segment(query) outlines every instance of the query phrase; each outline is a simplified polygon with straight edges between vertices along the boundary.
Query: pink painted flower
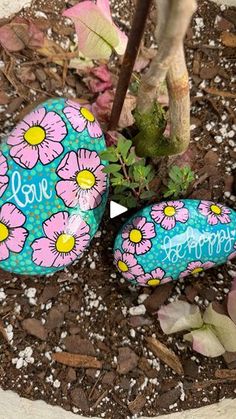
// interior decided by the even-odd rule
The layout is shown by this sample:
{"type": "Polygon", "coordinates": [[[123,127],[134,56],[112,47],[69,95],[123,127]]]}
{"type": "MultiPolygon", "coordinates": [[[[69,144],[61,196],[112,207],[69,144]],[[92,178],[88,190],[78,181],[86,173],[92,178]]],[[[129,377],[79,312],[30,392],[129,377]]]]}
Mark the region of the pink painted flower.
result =
{"type": "Polygon", "coordinates": [[[10,255],[10,252],[16,253],[20,253],[24,246],[26,239],[28,235],[28,231],[22,227],[26,220],[25,216],[14,204],[10,203],[6,203],[0,207],[0,261],[8,259],[10,255]]]}
{"type": "Polygon", "coordinates": [[[144,217],[136,217],[132,222],[132,223],[127,225],[124,229],[122,233],[122,238],[125,239],[122,246],[125,251],[126,252],[139,255],[144,254],[150,250],[152,246],[151,239],[155,237],[155,230],[153,222],[147,222],[147,219],[144,217]]]}
{"type": "Polygon", "coordinates": [[[56,113],[52,111],[48,112],[42,107],[32,112],[23,119],[10,134],[7,142],[11,147],[10,154],[13,159],[21,166],[28,169],[32,169],[40,160],[43,165],[46,165],[61,155],[63,151],[63,147],[61,144],[62,140],[66,137],[67,133],[66,125],[60,116],[56,113]]]}
{"type": "Polygon", "coordinates": [[[231,217],[230,219],[229,214],[231,214],[231,210],[225,207],[221,204],[215,204],[214,202],[208,201],[201,201],[198,207],[199,212],[206,217],[207,217],[207,220],[208,224],[212,225],[216,225],[219,223],[223,224],[227,224],[231,222],[231,217]]]}
{"type": "Polygon", "coordinates": [[[195,262],[190,262],[187,267],[187,269],[180,274],[180,278],[183,278],[189,275],[195,275],[200,273],[216,265],[215,264],[215,263],[209,261],[204,263],[203,263],[200,261],[193,261],[195,262]]]}
{"type": "Polygon", "coordinates": [[[176,224],[176,222],[185,223],[187,222],[189,218],[189,214],[188,210],[184,207],[184,202],[178,201],[167,201],[169,202],[165,202],[158,204],[154,205],[152,208],[151,215],[155,222],[161,225],[161,227],[165,229],[166,230],[170,230],[174,228],[176,224]]]}
{"type": "Polygon", "coordinates": [[[232,260],[232,259],[236,258],[236,242],[234,246],[235,251],[230,254],[228,258],[228,260],[232,260]]]}
{"type": "Polygon", "coordinates": [[[93,114],[86,108],[82,106],[76,102],[69,100],[68,99],[67,104],[70,106],[66,106],[63,111],[69,121],[74,129],[78,132],[82,132],[87,128],[89,135],[93,138],[97,138],[102,136],[102,131],[100,127],[93,114]]]}
{"type": "Polygon", "coordinates": [[[115,264],[117,267],[119,271],[125,278],[129,280],[134,279],[138,276],[143,275],[144,273],[142,266],[139,265],[136,259],[132,254],[128,253],[123,253],[122,255],[121,251],[117,249],[114,254],[114,258],[115,264]]]}
{"type": "Polygon", "coordinates": [[[156,268],[156,269],[152,271],[149,273],[142,275],[137,278],[136,279],[139,285],[140,284],[142,286],[151,286],[155,287],[161,284],[164,284],[173,281],[173,278],[171,277],[165,277],[165,271],[160,268],[156,268]]]}
{"type": "Polygon", "coordinates": [[[57,169],[57,173],[60,178],[63,179],[56,184],[56,190],[57,194],[64,202],[67,207],[75,207],[79,206],[83,211],[93,209],[99,206],[102,200],[102,194],[106,191],[107,185],[107,175],[102,171],[104,167],[101,163],[100,157],[98,155],[95,151],[90,151],[86,149],[79,149],[77,153],[73,151],[66,154],[57,169]]]}
{"type": "Polygon", "coordinates": [[[9,180],[8,176],[6,176],[8,170],[8,166],[7,161],[5,157],[0,150],[0,197],[2,196],[8,186],[9,180]]]}
{"type": "Polygon", "coordinates": [[[75,214],[70,216],[68,212],[59,212],[54,214],[43,223],[43,229],[46,237],[39,238],[34,241],[31,246],[33,250],[32,260],[37,265],[45,267],[62,267],[74,262],[85,249],[89,243],[90,239],[89,231],[90,229],[88,224],[82,219],[80,215],[75,214]]]}

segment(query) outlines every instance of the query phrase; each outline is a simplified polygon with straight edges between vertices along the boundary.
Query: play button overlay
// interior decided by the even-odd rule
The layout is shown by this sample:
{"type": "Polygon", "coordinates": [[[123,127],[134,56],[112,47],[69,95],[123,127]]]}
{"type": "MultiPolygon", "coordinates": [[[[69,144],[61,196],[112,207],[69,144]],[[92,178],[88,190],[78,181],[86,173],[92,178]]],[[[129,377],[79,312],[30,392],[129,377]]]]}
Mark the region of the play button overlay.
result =
{"type": "Polygon", "coordinates": [[[128,208],[125,207],[113,201],[110,201],[110,218],[112,219],[128,211],[128,208]]]}

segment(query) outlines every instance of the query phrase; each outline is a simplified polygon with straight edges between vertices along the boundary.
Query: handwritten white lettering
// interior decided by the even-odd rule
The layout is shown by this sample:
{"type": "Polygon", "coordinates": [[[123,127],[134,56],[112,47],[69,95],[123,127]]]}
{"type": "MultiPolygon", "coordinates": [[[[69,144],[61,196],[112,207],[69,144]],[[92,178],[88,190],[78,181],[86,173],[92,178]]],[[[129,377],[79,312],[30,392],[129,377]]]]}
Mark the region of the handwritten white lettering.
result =
{"type": "Polygon", "coordinates": [[[21,175],[18,171],[14,171],[11,177],[11,188],[13,193],[9,200],[14,199],[16,203],[19,207],[24,208],[29,204],[36,202],[41,203],[44,199],[48,200],[52,197],[52,193],[48,189],[48,182],[44,177],[37,185],[33,184],[23,184],[21,175]]]}
{"type": "Polygon", "coordinates": [[[160,247],[165,251],[166,256],[163,261],[167,260],[171,262],[171,263],[175,263],[179,260],[186,258],[186,256],[192,254],[195,259],[200,259],[207,254],[210,257],[215,255],[219,255],[223,252],[227,254],[231,251],[236,238],[236,230],[230,229],[228,228],[219,230],[215,232],[202,232],[199,230],[188,227],[184,233],[171,237],[167,235],[164,238],[163,245],[160,247]]]}

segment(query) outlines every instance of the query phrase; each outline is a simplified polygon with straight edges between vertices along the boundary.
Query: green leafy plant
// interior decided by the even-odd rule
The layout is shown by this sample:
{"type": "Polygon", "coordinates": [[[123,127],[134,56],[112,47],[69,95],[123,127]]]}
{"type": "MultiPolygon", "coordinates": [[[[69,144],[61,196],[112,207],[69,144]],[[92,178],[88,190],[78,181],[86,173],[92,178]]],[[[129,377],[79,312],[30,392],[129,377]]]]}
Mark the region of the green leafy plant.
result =
{"type": "Polygon", "coordinates": [[[132,141],[128,140],[122,136],[120,136],[116,146],[109,147],[104,151],[100,153],[101,159],[109,162],[109,165],[103,169],[105,173],[110,174],[110,180],[113,187],[114,194],[112,198],[121,204],[130,208],[136,207],[139,201],[146,201],[151,199],[155,194],[155,192],[151,191],[149,186],[151,181],[155,178],[155,172],[152,166],[146,163],[146,159],[137,157],[132,146],[132,141]]]}
{"type": "Polygon", "coordinates": [[[185,194],[188,189],[190,185],[194,180],[195,176],[190,167],[188,166],[181,167],[177,166],[172,166],[169,173],[169,178],[167,186],[167,189],[164,194],[164,197],[167,197],[171,196],[175,197],[179,197],[185,194]]]}

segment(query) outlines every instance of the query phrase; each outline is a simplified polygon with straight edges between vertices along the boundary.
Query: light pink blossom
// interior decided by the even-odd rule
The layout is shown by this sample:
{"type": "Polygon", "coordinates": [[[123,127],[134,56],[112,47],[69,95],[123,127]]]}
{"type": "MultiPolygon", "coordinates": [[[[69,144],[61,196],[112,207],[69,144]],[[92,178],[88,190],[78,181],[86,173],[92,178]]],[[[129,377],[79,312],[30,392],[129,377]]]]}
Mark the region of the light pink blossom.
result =
{"type": "Polygon", "coordinates": [[[151,272],[138,277],[136,279],[138,283],[139,284],[143,286],[158,286],[158,285],[167,283],[173,281],[173,278],[171,277],[165,277],[165,271],[160,268],[156,268],[155,270],[151,271],[151,272]]]}
{"type": "Polygon", "coordinates": [[[102,196],[107,187],[107,175],[102,171],[104,167],[101,163],[100,158],[96,152],[85,149],[79,149],[77,153],[73,151],[66,154],[57,169],[57,174],[62,180],[56,184],[56,190],[57,194],[64,202],[67,207],[75,207],[79,206],[83,211],[93,209],[99,206],[102,200],[102,196]]]}
{"type": "Polygon", "coordinates": [[[0,150],[0,197],[3,195],[8,186],[9,181],[9,177],[6,175],[8,170],[8,166],[7,161],[5,157],[0,150]]]}
{"type": "Polygon", "coordinates": [[[25,216],[14,204],[10,203],[4,203],[0,208],[0,261],[8,259],[10,255],[10,252],[16,253],[20,253],[23,248],[28,235],[28,231],[22,227],[26,220],[25,216]]]}
{"type": "Polygon", "coordinates": [[[160,224],[162,228],[166,230],[170,230],[174,228],[177,222],[183,223],[187,222],[189,218],[189,214],[188,210],[184,206],[184,202],[178,201],[170,201],[157,204],[152,207],[151,215],[153,219],[156,223],[160,224]]]}
{"type": "Polygon", "coordinates": [[[46,165],[61,155],[63,151],[62,140],[66,137],[67,133],[66,125],[62,119],[57,113],[52,111],[48,112],[42,107],[35,110],[25,117],[13,130],[9,136],[7,142],[10,147],[10,154],[17,164],[28,169],[33,169],[39,160],[44,165],[46,165]]]}
{"type": "Polygon", "coordinates": [[[147,222],[147,219],[144,217],[136,217],[132,222],[132,223],[127,225],[124,229],[122,233],[122,237],[124,240],[122,246],[125,251],[126,252],[134,254],[141,255],[146,253],[150,250],[152,246],[151,239],[155,237],[155,230],[153,222],[147,222]]]}
{"type": "Polygon", "coordinates": [[[212,225],[216,225],[219,223],[223,224],[227,224],[231,222],[231,217],[230,219],[229,214],[231,214],[231,210],[225,207],[221,204],[217,204],[213,202],[209,201],[201,201],[198,207],[199,212],[204,216],[208,218],[207,219],[208,224],[212,225]]]}
{"type": "Polygon", "coordinates": [[[45,236],[34,241],[31,246],[33,250],[32,259],[35,264],[44,267],[62,267],[74,262],[77,258],[85,249],[89,243],[90,239],[89,231],[90,229],[88,224],[82,219],[80,215],[76,214],[70,216],[68,212],[63,211],[52,215],[52,216],[43,223],[43,228],[45,236]]]}
{"type": "Polygon", "coordinates": [[[120,250],[117,249],[114,254],[114,258],[115,264],[117,267],[119,271],[126,279],[130,280],[134,279],[138,276],[143,275],[144,273],[142,266],[139,265],[136,259],[132,254],[128,253],[124,253],[122,254],[120,250]]]}
{"type": "Polygon", "coordinates": [[[93,138],[98,138],[102,136],[102,131],[99,125],[91,111],[86,108],[82,106],[78,103],[70,100],[67,101],[68,106],[65,107],[63,111],[69,121],[74,129],[78,132],[83,132],[87,128],[89,135],[93,138]]]}
{"type": "Polygon", "coordinates": [[[180,278],[187,277],[185,276],[191,275],[195,275],[200,273],[216,265],[215,264],[215,263],[209,261],[204,263],[203,263],[200,261],[193,261],[188,264],[187,269],[180,274],[180,278]]]}

